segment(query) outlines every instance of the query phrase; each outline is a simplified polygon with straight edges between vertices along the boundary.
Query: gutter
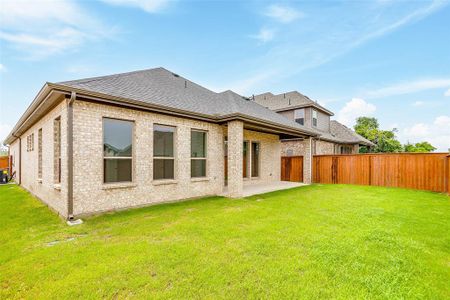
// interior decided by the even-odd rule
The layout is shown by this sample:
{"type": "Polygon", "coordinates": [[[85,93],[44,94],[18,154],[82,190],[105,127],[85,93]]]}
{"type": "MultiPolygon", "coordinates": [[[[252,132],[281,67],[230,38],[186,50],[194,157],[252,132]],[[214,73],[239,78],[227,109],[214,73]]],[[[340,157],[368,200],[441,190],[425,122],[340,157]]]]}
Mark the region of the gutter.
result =
{"type": "Polygon", "coordinates": [[[226,121],[238,119],[245,121],[256,122],[259,124],[277,128],[287,132],[304,135],[316,136],[318,134],[307,130],[303,130],[287,126],[279,126],[279,125],[269,121],[251,117],[237,113],[224,116],[213,116],[205,114],[194,113],[180,109],[176,109],[153,104],[151,104],[140,101],[114,96],[99,93],[52,83],[48,83],[48,87],[63,90],[69,90],[77,93],[77,98],[81,100],[84,98],[88,100],[129,107],[137,109],[145,109],[182,117],[187,117],[214,123],[226,122],[226,121]]]}
{"type": "Polygon", "coordinates": [[[67,198],[68,204],[67,202],[68,211],[67,216],[68,220],[74,220],[73,211],[73,103],[76,98],[76,93],[72,91],[70,100],[68,101],[67,114],[67,137],[68,141],[67,154],[68,178],[68,190],[67,198]]]}

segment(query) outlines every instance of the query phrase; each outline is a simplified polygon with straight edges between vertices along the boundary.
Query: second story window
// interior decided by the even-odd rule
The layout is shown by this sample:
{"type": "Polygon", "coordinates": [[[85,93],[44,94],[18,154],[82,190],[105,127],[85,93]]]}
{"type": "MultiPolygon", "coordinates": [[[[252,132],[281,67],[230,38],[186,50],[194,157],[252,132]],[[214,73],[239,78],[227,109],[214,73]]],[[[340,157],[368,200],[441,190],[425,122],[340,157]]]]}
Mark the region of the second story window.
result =
{"type": "Polygon", "coordinates": [[[317,127],[318,121],[317,115],[317,111],[316,110],[312,110],[312,125],[315,127],[317,127]]]}
{"type": "Polygon", "coordinates": [[[300,123],[298,124],[304,125],[305,110],[303,109],[296,109],[294,112],[294,118],[295,122],[300,123]]]}

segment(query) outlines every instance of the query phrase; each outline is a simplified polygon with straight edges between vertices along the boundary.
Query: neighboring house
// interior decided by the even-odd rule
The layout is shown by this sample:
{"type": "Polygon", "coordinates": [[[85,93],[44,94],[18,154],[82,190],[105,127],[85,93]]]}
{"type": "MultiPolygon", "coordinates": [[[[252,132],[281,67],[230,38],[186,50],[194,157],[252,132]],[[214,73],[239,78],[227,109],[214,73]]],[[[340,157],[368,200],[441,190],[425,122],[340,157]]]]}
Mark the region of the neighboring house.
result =
{"type": "MultiPolygon", "coordinates": [[[[15,161],[15,169],[17,182],[63,216],[68,218],[105,211],[202,196],[224,194],[233,197],[241,197],[245,185],[280,181],[281,140],[298,139],[316,139],[321,133],[309,125],[309,111],[305,108],[304,125],[295,122],[231,91],[215,93],[163,68],[147,70],[57,83],[46,83],[5,140],[15,161]]],[[[311,182],[311,156],[309,151],[309,156],[305,153],[304,182],[311,182]]],[[[319,110],[326,119],[329,115],[325,109],[319,110]]],[[[318,128],[325,126],[319,118],[318,128]]],[[[304,108],[318,106],[314,104],[304,108]]]]}
{"type": "Polygon", "coordinates": [[[375,145],[371,142],[344,125],[329,118],[335,114],[306,96],[296,91],[286,93],[276,95],[269,93],[255,95],[251,98],[254,101],[307,128],[318,132],[319,136],[308,139],[284,139],[282,145],[282,156],[295,156],[299,155],[304,157],[309,155],[308,149],[311,148],[313,155],[327,154],[347,154],[358,153],[360,146],[374,147],[375,145]]]}

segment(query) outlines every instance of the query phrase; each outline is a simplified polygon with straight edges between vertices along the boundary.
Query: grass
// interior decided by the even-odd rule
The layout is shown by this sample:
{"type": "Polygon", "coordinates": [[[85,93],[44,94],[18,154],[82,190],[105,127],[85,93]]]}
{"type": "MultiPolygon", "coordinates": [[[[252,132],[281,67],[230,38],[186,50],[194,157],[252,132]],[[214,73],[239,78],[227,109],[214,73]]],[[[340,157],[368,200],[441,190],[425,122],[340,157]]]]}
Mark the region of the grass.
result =
{"type": "Polygon", "coordinates": [[[406,298],[450,299],[450,197],[436,193],[398,189],[342,185],[315,185],[236,200],[216,197],[181,203],[162,205],[88,218],[82,226],[69,227],[42,204],[18,187],[9,185],[0,187],[0,298],[173,298],[259,298],[317,299],[322,298],[366,298],[383,299],[406,298]]]}

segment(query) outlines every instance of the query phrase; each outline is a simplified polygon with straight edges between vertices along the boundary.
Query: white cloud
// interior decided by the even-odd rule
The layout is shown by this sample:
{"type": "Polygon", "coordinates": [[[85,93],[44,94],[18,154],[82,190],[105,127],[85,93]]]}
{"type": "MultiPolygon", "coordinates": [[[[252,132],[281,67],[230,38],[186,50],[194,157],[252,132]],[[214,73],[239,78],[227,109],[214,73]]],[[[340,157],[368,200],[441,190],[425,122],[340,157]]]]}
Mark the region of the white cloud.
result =
{"type": "MultiPolygon", "coordinates": [[[[277,31],[276,42],[271,43],[271,47],[266,53],[253,57],[249,61],[240,63],[238,68],[242,69],[242,65],[246,63],[247,75],[241,74],[240,78],[233,78],[228,86],[238,85],[246,76],[254,78],[261,72],[268,71],[275,73],[274,77],[254,82],[245,92],[249,93],[266,90],[269,84],[278,84],[286,79],[295,75],[320,66],[348,53],[359,46],[393,32],[403,27],[421,20],[443,8],[447,3],[442,1],[426,2],[411,2],[411,5],[406,6],[400,2],[394,1],[388,10],[380,6],[375,6],[370,2],[364,1],[360,2],[342,1],[331,7],[322,7],[317,12],[311,7],[308,12],[308,22],[302,22],[302,26],[284,26],[282,30],[277,31]]],[[[361,98],[368,99],[363,94],[361,98]]]]}
{"type": "Polygon", "coordinates": [[[415,137],[425,137],[429,135],[430,131],[430,130],[429,126],[423,123],[418,123],[408,128],[403,129],[406,136],[415,137]]]}
{"type": "Polygon", "coordinates": [[[0,123],[0,145],[4,144],[3,143],[4,138],[5,139],[12,129],[12,126],[8,124],[2,123],[0,123]]]}
{"type": "Polygon", "coordinates": [[[450,89],[448,89],[444,94],[444,96],[449,97],[450,97],[450,89]]]}
{"type": "Polygon", "coordinates": [[[285,23],[289,23],[295,20],[304,16],[305,15],[301,12],[291,7],[275,4],[268,7],[265,13],[265,15],[278,21],[278,22],[285,23]]]}
{"type": "Polygon", "coordinates": [[[0,72],[5,72],[7,70],[6,67],[2,64],[0,64],[0,72]]]}
{"type": "Polygon", "coordinates": [[[165,8],[166,8],[170,1],[166,0],[101,0],[104,2],[112,5],[133,7],[141,9],[149,13],[155,13],[160,11],[165,8]]]}
{"type": "Polygon", "coordinates": [[[364,97],[369,98],[381,98],[391,96],[414,93],[426,90],[441,88],[445,88],[450,86],[450,78],[441,78],[439,79],[428,79],[412,81],[400,83],[395,84],[380,88],[364,93],[364,97]]]}
{"type": "Polygon", "coordinates": [[[404,143],[409,142],[414,143],[424,141],[430,142],[433,146],[437,148],[437,151],[443,152],[447,152],[450,147],[450,116],[443,115],[437,117],[430,123],[418,123],[414,124],[410,127],[405,128],[402,132],[399,133],[399,137],[404,143]]]}
{"type": "Polygon", "coordinates": [[[98,21],[96,17],[85,11],[75,2],[71,0],[60,0],[56,1],[48,0],[35,1],[29,0],[3,0],[0,12],[0,40],[7,42],[7,44],[20,51],[26,54],[26,58],[35,59],[43,58],[53,54],[74,50],[79,46],[89,40],[96,40],[100,38],[110,37],[113,33],[114,29],[108,29],[98,21]]]}
{"type": "Polygon", "coordinates": [[[262,43],[266,43],[270,41],[274,38],[275,34],[275,31],[272,29],[262,28],[258,34],[250,36],[260,41],[262,43]]]}
{"type": "Polygon", "coordinates": [[[425,103],[424,101],[415,101],[412,105],[412,106],[417,107],[423,106],[425,103]]]}
{"type": "Polygon", "coordinates": [[[354,126],[356,118],[364,116],[371,116],[376,110],[376,106],[370,103],[369,103],[362,99],[358,98],[353,98],[351,101],[347,102],[343,108],[338,112],[337,116],[337,120],[345,125],[349,127],[354,126]]]}

